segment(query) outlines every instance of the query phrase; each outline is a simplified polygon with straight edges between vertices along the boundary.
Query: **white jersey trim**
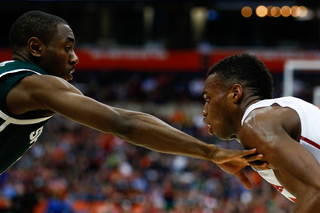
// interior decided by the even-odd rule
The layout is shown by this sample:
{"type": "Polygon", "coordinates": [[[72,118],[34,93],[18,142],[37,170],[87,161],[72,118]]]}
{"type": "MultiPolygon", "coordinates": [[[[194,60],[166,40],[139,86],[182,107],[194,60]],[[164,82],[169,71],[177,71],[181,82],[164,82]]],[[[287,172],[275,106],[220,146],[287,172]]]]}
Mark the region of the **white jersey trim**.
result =
{"type": "Polygon", "coordinates": [[[245,120],[252,111],[256,109],[261,108],[267,107],[271,105],[272,105],[272,101],[274,103],[278,103],[275,101],[265,100],[261,100],[263,101],[260,101],[249,106],[246,110],[242,118],[241,123],[241,125],[242,127],[245,120]]]}
{"type": "Polygon", "coordinates": [[[39,123],[47,120],[51,118],[52,116],[40,118],[32,119],[16,119],[11,117],[7,115],[3,112],[0,109],[0,117],[5,121],[0,127],[0,132],[4,129],[5,129],[6,126],[10,124],[22,125],[26,125],[39,123]]]}
{"type": "Polygon", "coordinates": [[[4,76],[5,75],[19,72],[24,71],[32,72],[39,75],[43,75],[42,74],[32,70],[28,69],[17,69],[15,70],[9,71],[4,73],[0,75],[0,78],[4,76]]]}

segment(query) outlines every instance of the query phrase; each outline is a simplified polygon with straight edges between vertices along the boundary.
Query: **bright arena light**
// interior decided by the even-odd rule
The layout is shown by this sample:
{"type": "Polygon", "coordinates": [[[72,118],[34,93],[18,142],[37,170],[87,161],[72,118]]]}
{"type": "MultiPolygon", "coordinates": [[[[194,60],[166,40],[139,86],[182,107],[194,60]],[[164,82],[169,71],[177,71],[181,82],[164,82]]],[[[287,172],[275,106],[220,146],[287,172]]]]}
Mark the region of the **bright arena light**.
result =
{"type": "Polygon", "coordinates": [[[301,12],[301,11],[300,7],[296,6],[292,6],[291,10],[291,14],[293,17],[297,17],[300,16],[301,12]]]}
{"type": "Polygon", "coordinates": [[[288,6],[283,6],[280,11],[281,15],[284,17],[289,17],[291,14],[291,8],[288,6]]]}
{"type": "Polygon", "coordinates": [[[261,5],[256,8],[256,12],[257,16],[261,17],[265,17],[267,15],[268,11],[266,7],[262,5],[261,5]]]}
{"type": "Polygon", "coordinates": [[[303,17],[307,16],[308,12],[308,9],[304,6],[300,6],[301,13],[300,13],[299,17],[303,17]]]}
{"type": "MultiPolygon", "coordinates": [[[[290,15],[298,20],[310,20],[315,16],[313,11],[311,10],[307,10],[309,9],[304,6],[294,6],[290,7],[286,5],[282,6],[281,8],[278,6],[274,6],[270,5],[270,6],[259,5],[256,9],[255,12],[258,17],[262,18],[267,16],[270,17],[278,18],[280,16],[287,17],[291,16],[290,15]]],[[[253,11],[249,6],[245,6],[241,9],[241,13],[243,17],[248,18],[252,16],[253,12],[253,11]]]]}
{"type": "Polygon", "coordinates": [[[243,17],[247,18],[251,16],[252,14],[252,9],[248,6],[246,6],[242,8],[241,13],[243,17]]]}
{"type": "Polygon", "coordinates": [[[267,15],[268,17],[272,17],[271,12],[271,8],[272,10],[273,6],[268,6],[267,9],[267,15]]]}
{"type": "Polygon", "coordinates": [[[271,15],[276,18],[280,16],[281,15],[280,10],[280,8],[276,6],[272,8],[271,11],[271,15]]]}

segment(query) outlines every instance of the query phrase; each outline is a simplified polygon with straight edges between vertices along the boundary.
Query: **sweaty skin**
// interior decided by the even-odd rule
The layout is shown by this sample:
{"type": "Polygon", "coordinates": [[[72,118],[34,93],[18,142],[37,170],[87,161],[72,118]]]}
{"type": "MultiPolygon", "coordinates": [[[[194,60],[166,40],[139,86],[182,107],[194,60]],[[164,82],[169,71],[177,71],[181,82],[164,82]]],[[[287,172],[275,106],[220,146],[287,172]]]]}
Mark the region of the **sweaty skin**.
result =
{"type": "Polygon", "coordinates": [[[276,106],[273,106],[254,110],[250,113],[239,133],[239,139],[245,148],[258,147],[258,151],[264,154],[262,160],[268,162],[269,167],[273,170],[277,179],[285,189],[295,196],[297,200],[294,208],[294,212],[319,212],[320,208],[317,204],[320,197],[320,185],[319,181],[320,173],[320,166],[318,162],[310,152],[298,143],[300,136],[300,120],[298,115],[293,109],[276,106]]]}
{"type": "Polygon", "coordinates": [[[204,122],[209,125],[209,133],[214,134],[224,140],[236,139],[247,149],[255,147],[264,156],[261,160],[267,162],[269,168],[272,168],[278,180],[286,190],[296,197],[296,201],[293,213],[311,213],[320,212],[320,207],[319,203],[320,197],[320,166],[318,162],[310,152],[299,143],[301,132],[301,128],[300,119],[298,115],[293,109],[281,107],[275,104],[269,107],[260,108],[253,110],[245,120],[243,126],[241,126],[241,120],[247,107],[254,103],[260,101],[259,97],[252,96],[250,92],[238,84],[234,84],[231,89],[225,85],[213,74],[207,78],[203,91],[204,98],[206,102],[203,109],[204,122]]]}

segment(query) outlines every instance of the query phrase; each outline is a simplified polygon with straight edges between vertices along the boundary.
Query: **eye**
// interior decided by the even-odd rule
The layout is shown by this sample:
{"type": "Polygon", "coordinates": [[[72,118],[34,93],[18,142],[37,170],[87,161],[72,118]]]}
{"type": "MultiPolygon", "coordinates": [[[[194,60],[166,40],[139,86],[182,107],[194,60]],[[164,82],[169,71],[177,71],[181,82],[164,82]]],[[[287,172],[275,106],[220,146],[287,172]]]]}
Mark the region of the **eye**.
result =
{"type": "Polygon", "coordinates": [[[208,97],[207,99],[206,97],[205,102],[209,104],[209,100],[210,101],[208,97]]]}
{"type": "Polygon", "coordinates": [[[73,48],[69,46],[65,47],[66,52],[67,51],[69,51],[73,48]]]}

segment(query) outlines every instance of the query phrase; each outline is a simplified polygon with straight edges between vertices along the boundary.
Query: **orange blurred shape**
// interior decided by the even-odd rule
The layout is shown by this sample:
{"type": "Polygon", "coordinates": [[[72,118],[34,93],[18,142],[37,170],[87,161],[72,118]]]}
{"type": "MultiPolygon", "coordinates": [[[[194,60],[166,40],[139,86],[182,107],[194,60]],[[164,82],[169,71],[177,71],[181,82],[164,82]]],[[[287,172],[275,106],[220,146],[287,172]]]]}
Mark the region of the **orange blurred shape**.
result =
{"type": "Polygon", "coordinates": [[[241,13],[243,17],[247,18],[251,16],[252,14],[252,9],[248,6],[246,6],[242,8],[241,13]]]}

